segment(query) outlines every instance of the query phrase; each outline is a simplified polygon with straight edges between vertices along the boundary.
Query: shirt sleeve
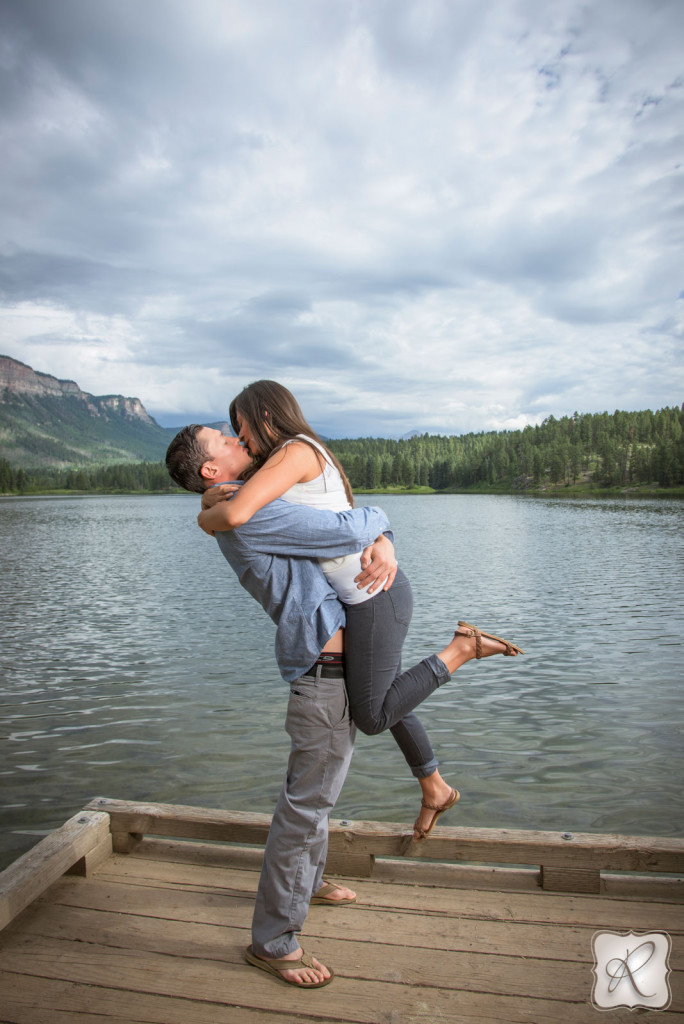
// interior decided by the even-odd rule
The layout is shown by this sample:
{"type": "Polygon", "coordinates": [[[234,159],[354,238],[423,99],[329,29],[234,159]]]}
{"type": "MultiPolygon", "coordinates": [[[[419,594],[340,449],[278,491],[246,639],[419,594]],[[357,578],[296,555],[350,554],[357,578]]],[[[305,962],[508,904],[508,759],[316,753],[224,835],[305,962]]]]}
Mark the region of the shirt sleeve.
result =
{"type": "Polygon", "coordinates": [[[249,521],[234,531],[256,552],[293,557],[320,558],[331,558],[359,551],[371,544],[384,532],[393,541],[388,518],[381,508],[368,506],[340,512],[319,510],[277,499],[255,513],[249,521]]]}

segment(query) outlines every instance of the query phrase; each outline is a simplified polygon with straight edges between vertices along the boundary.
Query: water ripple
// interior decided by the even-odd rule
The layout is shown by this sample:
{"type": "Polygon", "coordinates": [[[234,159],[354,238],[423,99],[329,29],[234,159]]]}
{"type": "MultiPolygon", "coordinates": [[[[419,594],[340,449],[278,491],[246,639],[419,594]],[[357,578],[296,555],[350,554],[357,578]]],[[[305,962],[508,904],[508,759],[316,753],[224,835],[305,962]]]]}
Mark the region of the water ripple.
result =
{"type": "MultiPolygon", "coordinates": [[[[460,617],[517,641],[527,652],[524,658],[469,663],[420,710],[446,775],[464,794],[449,821],[470,825],[682,835],[682,645],[681,570],[684,566],[684,504],[665,501],[563,501],[459,495],[381,499],[396,532],[398,557],[414,585],[416,610],[405,651],[405,666],[444,646],[460,617]]],[[[286,763],[288,743],[283,727],[287,693],[273,659],[273,626],[241,588],[211,541],[195,527],[196,497],[0,500],[3,643],[0,652],[4,803],[0,854],[5,862],[30,844],[27,836],[58,825],[95,794],[271,812],[286,763]]],[[[343,817],[412,821],[417,809],[417,791],[390,736],[360,738],[336,814],[343,817]]]]}

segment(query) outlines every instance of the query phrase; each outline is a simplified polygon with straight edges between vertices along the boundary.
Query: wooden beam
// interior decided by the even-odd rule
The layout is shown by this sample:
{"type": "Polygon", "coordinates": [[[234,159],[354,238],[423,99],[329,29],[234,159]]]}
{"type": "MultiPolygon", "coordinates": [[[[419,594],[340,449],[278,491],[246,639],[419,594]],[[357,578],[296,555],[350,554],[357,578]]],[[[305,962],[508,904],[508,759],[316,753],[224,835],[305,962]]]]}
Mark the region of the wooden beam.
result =
{"type": "Polygon", "coordinates": [[[141,842],[144,837],[144,833],[115,830],[113,827],[111,835],[113,850],[115,853],[128,854],[141,842]]]}
{"type": "Polygon", "coordinates": [[[590,868],[589,869],[568,867],[549,867],[542,865],[541,870],[541,886],[546,890],[561,892],[594,893],[601,893],[601,874],[599,870],[590,868]]]}
{"type": "Polygon", "coordinates": [[[100,855],[108,843],[111,850],[110,822],[107,814],[85,810],[74,816],[58,829],[51,833],[25,854],[19,858],[0,874],[0,929],[5,927],[11,920],[75,864],[96,850],[100,855]]]}
{"type": "MultiPolygon", "coordinates": [[[[418,843],[412,840],[412,826],[400,823],[331,820],[329,851],[339,865],[339,856],[375,856],[421,858],[460,863],[464,862],[543,866],[547,869],[569,869],[596,872],[600,870],[684,873],[684,840],[666,837],[624,836],[612,834],[560,833],[526,830],[437,827],[428,839],[418,843]]],[[[149,804],[96,798],[87,805],[89,810],[106,812],[110,815],[112,832],[137,837],[147,834],[193,839],[264,845],[272,816],[264,814],[226,811],[179,805],[149,804]]]]}
{"type": "Polygon", "coordinates": [[[328,853],[326,861],[325,874],[341,875],[358,878],[369,878],[373,876],[375,867],[375,858],[374,854],[366,855],[328,853]]]}
{"type": "Polygon", "coordinates": [[[331,822],[330,850],[336,852],[346,849],[351,853],[373,853],[377,856],[414,857],[460,862],[498,863],[554,867],[579,867],[587,869],[633,871],[684,872],[684,840],[678,838],[576,833],[565,839],[566,834],[537,831],[448,827],[437,826],[429,838],[422,842],[413,842],[411,826],[393,823],[353,822],[345,827],[331,822]]]}
{"type": "Polygon", "coordinates": [[[127,833],[138,840],[145,835],[159,835],[180,838],[264,845],[270,828],[271,816],[267,814],[209,809],[183,805],[140,803],[98,797],[88,803],[87,810],[105,812],[110,816],[112,833],[117,835],[117,842],[122,845],[118,852],[125,852],[123,839],[120,834],[127,833]]]}
{"type": "Polygon", "coordinates": [[[67,870],[66,874],[72,874],[82,876],[90,876],[100,864],[110,857],[113,851],[113,837],[111,833],[107,833],[93,848],[89,850],[67,870]]]}

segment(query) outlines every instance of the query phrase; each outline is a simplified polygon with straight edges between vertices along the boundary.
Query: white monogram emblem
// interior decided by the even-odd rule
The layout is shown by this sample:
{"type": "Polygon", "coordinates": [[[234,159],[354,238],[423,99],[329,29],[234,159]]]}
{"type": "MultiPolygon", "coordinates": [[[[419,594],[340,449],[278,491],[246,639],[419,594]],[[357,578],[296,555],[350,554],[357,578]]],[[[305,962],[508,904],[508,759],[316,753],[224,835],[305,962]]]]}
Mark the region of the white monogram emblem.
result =
{"type": "Polygon", "coordinates": [[[668,976],[670,972],[668,960],[671,947],[671,938],[666,932],[634,933],[595,932],[592,941],[595,978],[592,995],[592,1003],[596,1008],[605,1010],[620,1007],[634,1008],[638,1007],[662,1010],[669,1005],[671,998],[668,976]]]}

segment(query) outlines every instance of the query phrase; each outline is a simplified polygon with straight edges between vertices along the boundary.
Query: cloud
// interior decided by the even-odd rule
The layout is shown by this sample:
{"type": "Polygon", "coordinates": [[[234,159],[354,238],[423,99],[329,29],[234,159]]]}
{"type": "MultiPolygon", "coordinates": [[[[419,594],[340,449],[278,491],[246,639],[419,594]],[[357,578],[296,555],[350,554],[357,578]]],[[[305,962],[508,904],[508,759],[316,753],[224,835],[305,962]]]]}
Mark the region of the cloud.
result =
{"type": "Polygon", "coordinates": [[[162,423],[223,416],[230,396],[250,380],[272,376],[292,388],[316,426],[330,435],[403,433],[408,429],[451,431],[511,426],[573,411],[662,406],[681,401],[682,140],[684,119],[684,8],[674,0],[462,0],[378,0],[374,3],[255,0],[145,0],[63,0],[59,5],[23,0],[0,9],[0,139],[5,157],[0,193],[4,229],[0,250],[2,350],[42,371],[73,378],[92,393],[135,393],[162,423]]]}

